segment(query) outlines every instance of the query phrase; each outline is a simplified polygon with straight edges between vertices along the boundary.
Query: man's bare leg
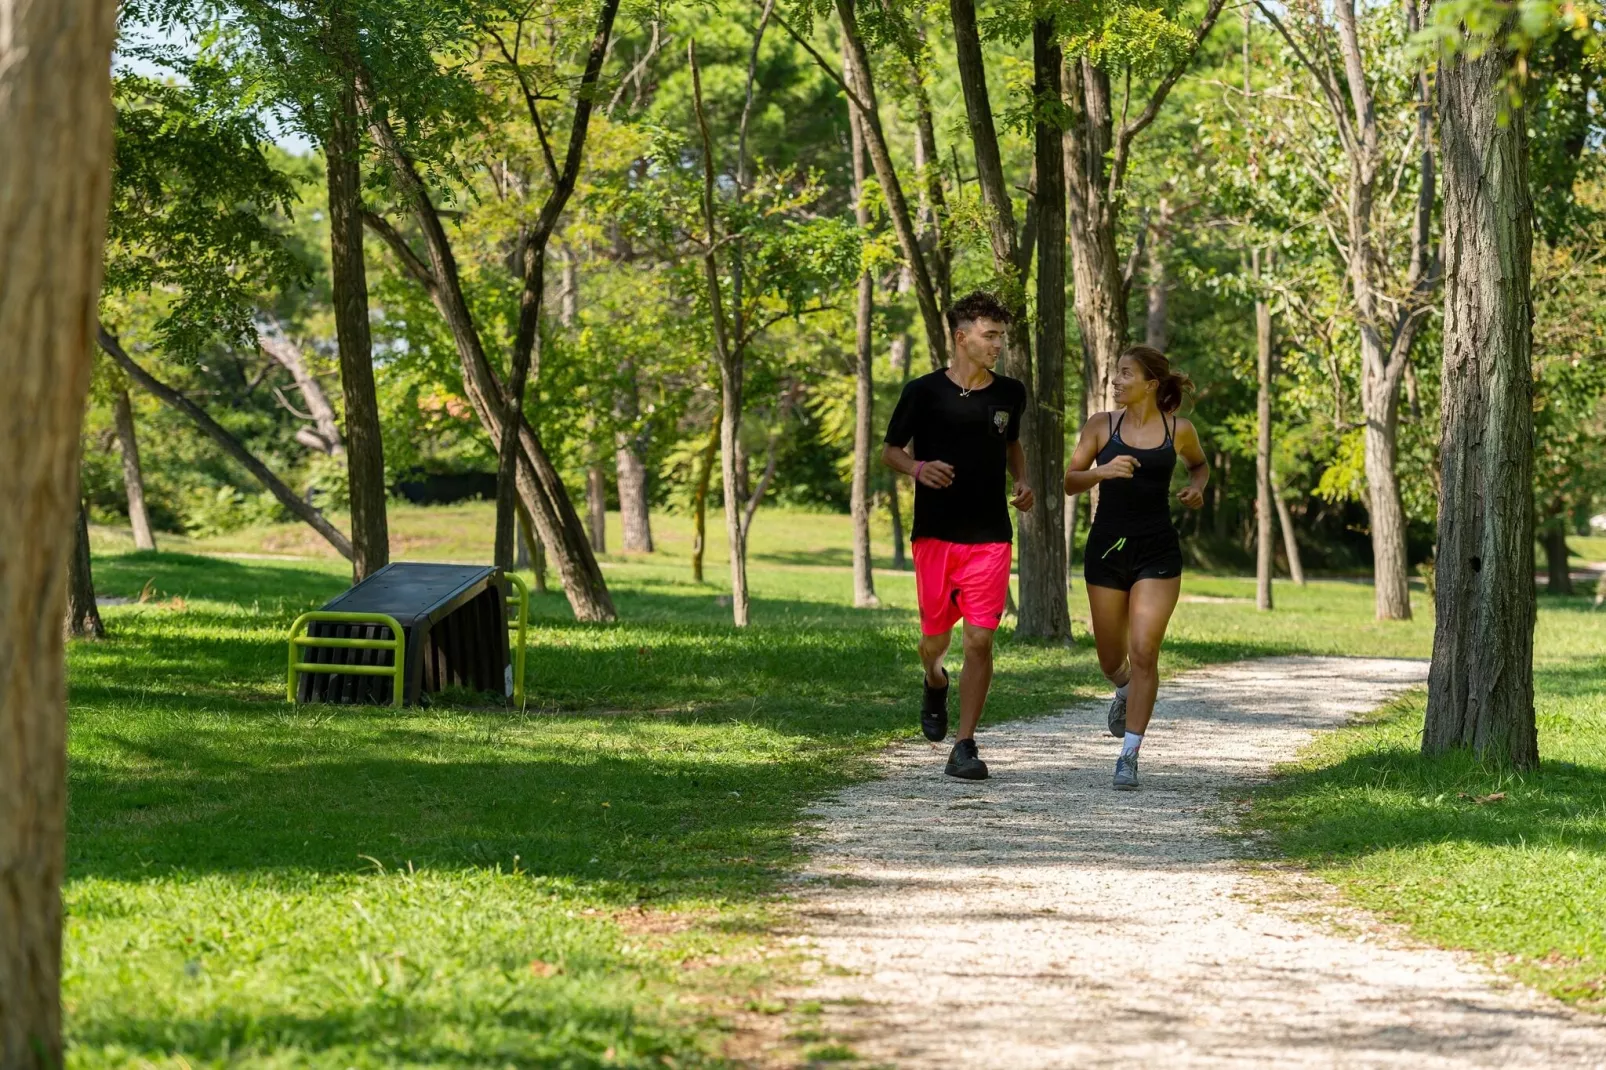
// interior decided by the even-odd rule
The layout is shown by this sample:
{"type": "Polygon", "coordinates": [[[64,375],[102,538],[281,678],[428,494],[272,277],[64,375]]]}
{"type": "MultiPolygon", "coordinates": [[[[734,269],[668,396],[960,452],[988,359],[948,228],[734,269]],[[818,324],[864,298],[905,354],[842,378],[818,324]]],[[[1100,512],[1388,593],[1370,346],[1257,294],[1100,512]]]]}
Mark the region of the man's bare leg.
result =
{"type": "Polygon", "coordinates": [[[962,642],[964,653],[964,662],[960,686],[960,722],[957,738],[961,740],[973,738],[982,715],[993,673],[993,630],[974,626],[967,622],[963,626],[962,642]]]}
{"type": "Polygon", "coordinates": [[[943,660],[951,642],[951,630],[933,635],[922,635],[918,649],[924,668],[926,685],[931,688],[939,689],[947,685],[947,676],[943,667],[943,660]]]}

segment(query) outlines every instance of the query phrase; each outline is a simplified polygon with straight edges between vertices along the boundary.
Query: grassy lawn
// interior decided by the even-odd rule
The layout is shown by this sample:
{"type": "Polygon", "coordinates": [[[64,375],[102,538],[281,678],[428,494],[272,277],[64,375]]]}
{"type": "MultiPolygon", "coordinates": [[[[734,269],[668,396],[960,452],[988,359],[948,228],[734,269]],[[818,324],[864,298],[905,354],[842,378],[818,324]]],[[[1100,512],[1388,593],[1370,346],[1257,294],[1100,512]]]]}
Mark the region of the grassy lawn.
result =
{"type": "MultiPolygon", "coordinates": [[[[348,570],[286,527],[198,543],[165,538],[163,554],[124,553],[117,531],[96,530],[99,593],[146,600],[105,610],[111,640],[72,645],[69,863],[66,998],[73,1065],[385,1065],[716,1066],[725,1064],[734,1014],[787,1011],[765,993],[791,966],[772,940],[776,883],[792,864],[801,808],[866,771],[875,749],[914,728],[914,587],[908,574],[878,574],[881,610],[850,609],[846,518],[768,511],[755,523],[753,628],[729,628],[721,544],[711,545],[706,586],[690,582],[686,522],[655,518],[661,554],[607,560],[621,623],[577,626],[557,593],[533,600],[528,709],[291,707],[282,702],[284,631],[295,614],[340,592],[348,570]],[[312,550],[304,560],[220,558],[192,552],[255,554],[312,550]]],[[[1444,812],[1509,824],[1530,790],[1571,869],[1549,871],[1552,890],[1601,871],[1603,755],[1583,745],[1590,716],[1598,739],[1606,691],[1598,677],[1605,620],[1579,601],[1542,612],[1542,749],[1558,762],[1499,807],[1443,802],[1444,812]]],[[[1426,656],[1432,635],[1424,597],[1411,623],[1374,622],[1370,587],[1341,581],[1277,587],[1277,614],[1255,612],[1252,580],[1193,576],[1167,646],[1165,672],[1257,654],[1307,652],[1426,656]]],[[[1089,643],[1049,648],[1016,641],[1002,630],[990,718],[1025,716],[1103,694],[1089,643]]],[[[392,525],[401,557],[481,560],[488,556],[488,508],[396,509],[392,525]]],[[[1337,736],[1328,746],[1383,730],[1401,768],[1411,767],[1409,726],[1402,721],[1337,736]]],[[[1414,842],[1378,843],[1322,865],[1334,872],[1385,852],[1431,850],[1414,842]]],[[[1601,924],[1579,883],[1567,898],[1600,954],[1601,924]]],[[[1298,795],[1287,780],[1281,833],[1300,854],[1298,795]]],[[[1463,841],[1475,853],[1513,850],[1493,834],[1463,841]]],[[[1435,895],[1424,854],[1418,898],[1435,895]]],[[[1354,836],[1381,835],[1357,812],[1354,836]]]]}
{"type": "Polygon", "coordinates": [[[1493,771],[1463,756],[1425,761],[1418,752],[1425,693],[1408,695],[1355,726],[1321,737],[1253,801],[1250,822],[1269,832],[1279,849],[1344,889],[1354,900],[1439,945],[1467,949],[1540,989],[1589,1009],[1606,1013],[1606,773],[1606,612],[1593,612],[1585,596],[1561,601],[1542,597],[1536,640],[1536,699],[1542,768],[1522,777],[1493,771]]]}

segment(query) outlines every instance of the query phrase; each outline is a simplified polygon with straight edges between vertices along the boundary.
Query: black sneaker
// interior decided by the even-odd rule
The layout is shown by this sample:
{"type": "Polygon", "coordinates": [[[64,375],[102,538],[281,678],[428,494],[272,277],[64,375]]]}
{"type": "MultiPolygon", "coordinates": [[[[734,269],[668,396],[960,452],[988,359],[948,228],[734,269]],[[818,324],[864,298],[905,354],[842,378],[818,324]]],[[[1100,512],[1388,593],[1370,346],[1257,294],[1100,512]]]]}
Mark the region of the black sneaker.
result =
{"type": "Polygon", "coordinates": [[[947,775],[966,780],[980,780],[987,779],[989,775],[988,767],[979,757],[975,739],[964,739],[956,742],[950,754],[945,770],[947,775]]]}
{"type": "Polygon", "coordinates": [[[949,725],[947,702],[949,689],[948,676],[944,668],[944,685],[940,688],[931,688],[922,675],[923,693],[923,702],[921,714],[921,725],[924,736],[932,742],[940,742],[947,736],[949,725]]]}

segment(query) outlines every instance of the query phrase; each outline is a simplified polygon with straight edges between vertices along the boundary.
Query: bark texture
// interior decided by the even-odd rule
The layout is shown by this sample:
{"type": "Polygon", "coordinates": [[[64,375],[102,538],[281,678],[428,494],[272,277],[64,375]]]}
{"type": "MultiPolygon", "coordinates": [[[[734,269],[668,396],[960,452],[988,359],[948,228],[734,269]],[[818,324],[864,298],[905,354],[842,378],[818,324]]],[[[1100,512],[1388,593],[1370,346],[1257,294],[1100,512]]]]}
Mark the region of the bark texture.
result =
{"type": "Polygon", "coordinates": [[[289,511],[314,529],[348,560],[353,559],[353,549],[349,540],[315,508],[288,486],[237,439],[196,404],[177,390],[157,379],[133,360],[114,336],[100,326],[97,337],[99,346],[142,388],[189,419],[256,479],[289,511]]]}
{"type": "MultiPolygon", "coordinates": [[[[357,583],[389,563],[387,497],[382,438],[373,369],[361,199],[360,148],[361,120],[357,110],[354,68],[351,56],[341,64],[341,84],[330,109],[330,121],[325,143],[330,228],[332,301],[336,326],[345,424],[345,448],[350,504],[353,579],[357,583]]],[[[356,44],[345,18],[337,15],[330,46],[341,56],[356,44]]]]}
{"type": "MultiPolygon", "coordinates": [[[[1029,409],[1033,417],[1034,441],[1027,455],[1029,484],[1036,492],[1036,507],[1020,516],[1024,544],[1019,573],[1020,599],[1017,633],[1048,639],[1070,639],[1072,632],[1068,603],[1069,579],[1064,484],[1066,313],[1065,286],[1066,206],[1061,129],[1044,121],[1037,122],[1034,134],[1035,164],[1038,183],[1035,214],[1037,259],[1035,360],[1030,384],[1029,409]]],[[[1060,100],[1062,56],[1050,21],[1038,20],[1034,25],[1034,91],[1039,99],[1060,100]]]]}
{"type": "Polygon", "coordinates": [[[0,235],[0,380],[6,384],[7,404],[0,411],[0,548],[0,806],[0,1066],[43,1070],[61,1066],[61,881],[64,867],[66,718],[63,619],[78,492],[79,441],[93,353],[112,148],[111,52],[116,30],[116,5],[110,0],[0,0],[0,235]]]}
{"type": "Polygon", "coordinates": [[[156,545],[145,501],[142,469],[130,397],[126,388],[119,388],[114,401],[114,418],[122,462],[128,511],[136,550],[155,551],[156,545]]]}
{"type": "Polygon", "coordinates": [[[65,631],[68,638],[105,639],[106,632],[98,610],[93,580],[87,516],[87,511],[80,501],[75,524],[73,558],[69,573],[67,608],[65,620],[65,631]]]}
{"type": "MultiPolygon", "coordinates": [[[[880,605],[874,587],[870,536],[871,474],[871,454],[874,447],[873,315],[874,279],[867,269],[858,279],[855,317],[855,402],[854,445],[850,505],[852,524],[854,606],[864,608],[880,605]]],[[[871,217],[864,197],[867,169],[864,147],[863,120],[856,114],[850,114],[850,125],[854,204],[857,224],[866,237],[870,235],[871,217]]]]}
{"type": "Polygon", "coordinates": [[[1439,71],[1446,266],[1441,433],[1442,492],[1439,503],[1434,646],[1423,737],[1424,754],[1468,747],[1481,758],[1521,769],[1536,768],[1539,760],[1533,703],[1532,653],[1536,606],[1533,563],[1531,319],[1530,275],[1532,228],[1528,184],[1526,123],[1522,111],[1502,116],[1502,104],[1510,105],[1502,80],[1511,56],[1492,48],[1479,58],[1447,61],[1439,71]]]}
{"type": "Polygon", "coordinates": [[[1170,229],[1170,204],[1163,196],[1159,201],[1155,222],[1151,226],[1147,251],[1147,270],[1145,344],[1162,352],[1166,349],[1168,338],[1168,280],[1167,258],[1170,229]]]}

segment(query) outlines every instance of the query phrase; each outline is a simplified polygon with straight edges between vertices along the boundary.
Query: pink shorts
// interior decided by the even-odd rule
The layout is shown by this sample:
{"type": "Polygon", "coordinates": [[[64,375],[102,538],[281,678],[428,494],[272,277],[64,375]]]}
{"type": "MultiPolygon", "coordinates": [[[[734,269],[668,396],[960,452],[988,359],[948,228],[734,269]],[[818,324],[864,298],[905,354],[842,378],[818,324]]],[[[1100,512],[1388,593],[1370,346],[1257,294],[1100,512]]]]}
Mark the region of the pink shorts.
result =
{"type": "Polygon", "coordinates": [[[967,544],[921,537],[913,542],[913,555],[922,633],[926,635],[945,634],[962,618],[970,625],[991,630],[996,629],[1005,610],[1012,557],[1012,544],[1008,542],[967,544]]]}

